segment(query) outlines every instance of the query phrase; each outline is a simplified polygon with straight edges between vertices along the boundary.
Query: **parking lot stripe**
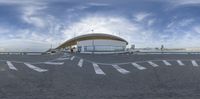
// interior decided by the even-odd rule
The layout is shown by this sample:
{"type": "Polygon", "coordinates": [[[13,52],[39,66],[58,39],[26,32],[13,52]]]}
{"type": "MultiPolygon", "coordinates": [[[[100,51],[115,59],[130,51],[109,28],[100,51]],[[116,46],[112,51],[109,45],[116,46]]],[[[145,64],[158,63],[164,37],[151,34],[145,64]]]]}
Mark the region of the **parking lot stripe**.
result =
{"type": "Polygon", "coordinates": [[[33,65],[32,65],[28,63],[24,63],[25,65],[31,69],[32,69],[38,72],[45,72],[49,70],[46,69],[42,69],[33,65]]]}
{"type": "Polygon", "coordinates": [[[181,66],[183,66],[184,65],[182,61],[181,60],[177,60],[177,63],[181,66]]]}
{"type": "Polygon", "coordinates": [[[44,62],[44,64],[55,65],[63,65],[65,63],[63,62],[44,62]]]}
{"type": "Polygon", "coordinates": [[[92,63],[96,74],[98,74],[105,75],[105,74],[102,70],[98,65],[99,64],[93,63],[92,63]]]}
{"type": "Polygon", "coordinates": [[[64,56],[71,56],[68,54],[64,53],[63,57],[64,56]]]}
{"type": "Polygon", "coordinates": [[[83,59],[80,59],[78,63],[78,66],[81,67],[82,67],[83,63],[83,59]]]}
{"type": "Polygon", "coordinates": [[[17,70],[17,68],[9,61],[6,62],[9,68],[13,70],[17,70]]]}
{"type": "Polygon", "coordinates": [[[55,60],[59,60],[60,61],[70,59],[68,58],[58,58],[55,60]]]}
{"type": "Polygon", "coordinates": [[[149,64],[154,67],[158,67],[159,66],[151,61],[148,61],[149,64]]]}
{"type": "Polygon", "coordinates": [[[165,65],[170,66],[172,65],[168,62],[169,61],[164,60],[162,60],[165,65]]]}
{"type": "Polygon", "coordinates": [[[192,65],[197,67],[198,65],[196,61],[195,60],[191,60],[192,65]]]}
{"type": "Polygon", "coordinates": [[[123,74],[127,74],[130,73],[130,72],[122,68],[117,65],[112,65],[117,71],[123,74]]]}
{"type": "Polygon", "coordinates": [[[136,63],[132,63],[133,66],[140,70],[142,70],[146,69],[146,68],[136,63]]]}
{"type": "Polygon", "coordinates": [[[72,56],[70,60],[74,60],[75,56],[72,56]]]}

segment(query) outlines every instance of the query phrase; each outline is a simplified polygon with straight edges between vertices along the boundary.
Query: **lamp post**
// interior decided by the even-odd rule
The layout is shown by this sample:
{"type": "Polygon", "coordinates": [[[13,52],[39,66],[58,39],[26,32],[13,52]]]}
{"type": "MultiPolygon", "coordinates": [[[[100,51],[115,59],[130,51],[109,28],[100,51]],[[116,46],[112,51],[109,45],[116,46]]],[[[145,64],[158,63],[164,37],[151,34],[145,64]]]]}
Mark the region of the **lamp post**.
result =
{"type": "MultiPolygon", "coordinates": [[[[94,44],[94,39],[92,39],[92,48],[93,46],[92,54],[94,54],[95,47],[94,44]]],[[[92,34],[94,30],[92,28],[91,32],[92,30],[92,34]]]]}

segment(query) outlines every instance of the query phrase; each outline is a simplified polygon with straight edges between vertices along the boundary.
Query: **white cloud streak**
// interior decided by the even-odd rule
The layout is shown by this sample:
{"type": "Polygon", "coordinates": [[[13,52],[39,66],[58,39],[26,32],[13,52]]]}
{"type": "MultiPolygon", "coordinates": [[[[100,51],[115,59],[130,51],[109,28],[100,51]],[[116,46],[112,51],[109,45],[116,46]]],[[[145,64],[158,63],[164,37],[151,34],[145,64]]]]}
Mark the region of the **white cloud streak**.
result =
{"type": "Polygon", "coordinates": [[[64,30],[65,38],[69,39],[74,36],[74,33],[76,34],[75,37],[76,36],[93,32],[90,30],[94,30],[94,33],[103,33],[112,34],[124,38],[132,44],[136,44],[137,42],[138,46],[140,46],[145,45],[144,46],[149,44],[150,43],[146,44],[143,42],[146,42],[153,41],[149,39],[152,39],[151,34],[153,33],[149,30],[145,30],[138,24],[134,23],[127,19],[122,17],[103,16],[98,15],[92,16],[91,15],[85,18],[84,18],[78,22],[76,22],[71,25],[64,30]],[[142,44],[143,43],[145,44],[142,44]]]}
{"type": "MultiPolygon", "coordinates": [[[[22,1],[23,3],[18,2],[21,0],[9,1],[5,1],[7,0],[2,1],[0,0],[0,3],[23,4],[22,9],[22,13],[21,19],[28,24],[34,26],[26,29],[13,29],[9,27],[0,27],[0,33],[16,33],[14,34],[8,34],[10,39],[5,38],[1,37],[0,44],[0,51],[6,51],[4,50],[13,51],[23,51],[29,50],[36,51],[44,51],[51,47],[49,46],[53,43],[53,47],[57,47],[59,42],[61,43],[75,36],[89,33],[93,32],[98,33],[106,33],[111,34],[122,37],[127,40],[130,44],[134,44],[138,47],[158,47],[162,44],[166,45],[166,47],[171,47],[175,48],[184,47],[199,47],[200,43],[199,41],[200,35],[200,31],[199,26],[194,26],[190,25],[196,20],[194,19],[185,19],[180,21],[172,20],[164,31],[158,31],[162,33],[160,33],[152,28],[146,28],[146,26],[151,26],[155,24],[157,20],[153,18],[153,13],[141,12],[132,15],[133,19],[128,19],[122,16],[109,16],[89,14],[84,17],[80,17],[80,20],[75,22],[70,22],[70,24],[66,24],[65,22],[60,22],[53,16],[49,15],[43,11],[47,6],[43,3],[39,3],[32,1],[22,1]],[[187,30],[183,30],[182,27],[191,27],[187,30]],[[40,31],[43,29],[48,31],[40,31]]],[[[200,3],[199,1],[195,0],[190,1],[182,0],[177,0],[173,2],[178,5],[187,4],[191,4],[200,3]]],[[[88,7],[87,3],[86,5],[80,5],[75,7],[67,11],[83,10],[88,7]]],[[[95,6],[108,6],[107,4],[91,3],[88,5],[95,6]]],[[[71,17],[75,17],[72,14],[71,17]]],[[[69,17],[69,15],[65,17],[69,17]]]]}
{"type": "Polygon", "coordinates": [[[44,28],[46,25],[45,21],[44,20],[40,15],[39,12],[44,9],[45,9],[45,6],[40,7],[42,6],[32,6],[28,5],[30,6],[23,7],[22,12],[23,12],[22,19],[29,24],[31,24],[35,26],[40,28],[44,28]]]}
{"type": "Polygon", "coordinates": [[[194,4],[200,4],[200,0],[175,0],[170,2],[175,2],[176,4],[181,5],[194,4]]]}
{"type": "Polygon", "coordinates": [[[133,15],[136,21],[140,22],[141,21],[142,21],[146,18],[151,15],[150,13],[142,12],[138,13],[133,15]]]}

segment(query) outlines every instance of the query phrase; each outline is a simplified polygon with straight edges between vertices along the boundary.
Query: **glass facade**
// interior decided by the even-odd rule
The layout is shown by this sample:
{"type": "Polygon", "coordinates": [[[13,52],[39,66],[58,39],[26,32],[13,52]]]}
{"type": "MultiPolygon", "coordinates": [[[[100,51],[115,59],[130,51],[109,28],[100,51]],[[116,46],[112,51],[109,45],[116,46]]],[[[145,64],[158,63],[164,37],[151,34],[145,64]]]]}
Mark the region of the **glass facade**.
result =
{"type": "Polygon", "coordinates": [[[89,52],[93,51],[93,46],[84,46],[84,50],[85,52],[89,52]]]}
{"type": "Polygon", "coordinates": [[[97,52],[111,52],[120,51],[124,51],[125,50],[125,46],[108,46],[98,45],[100,46],[96,45],[94,46],[84,46],[84,51],[86,52],[90,52],[94,51],[97,52]]]}

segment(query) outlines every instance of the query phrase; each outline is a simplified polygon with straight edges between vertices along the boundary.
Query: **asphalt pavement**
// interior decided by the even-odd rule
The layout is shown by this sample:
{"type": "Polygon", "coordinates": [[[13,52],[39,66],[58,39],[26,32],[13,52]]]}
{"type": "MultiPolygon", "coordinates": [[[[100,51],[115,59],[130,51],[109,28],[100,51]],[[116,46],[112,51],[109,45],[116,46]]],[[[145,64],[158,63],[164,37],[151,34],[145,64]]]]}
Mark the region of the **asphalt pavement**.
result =
{"type": "Polygon", "coordinates": [[[25,55],[0,55],[0,99],[200,99],[200,55],[196,54],[140,54],[120,54],[98,55],[70,53],[59,53],[61,54],[49,55],[37,55],[33,56],[25,55]]]}

